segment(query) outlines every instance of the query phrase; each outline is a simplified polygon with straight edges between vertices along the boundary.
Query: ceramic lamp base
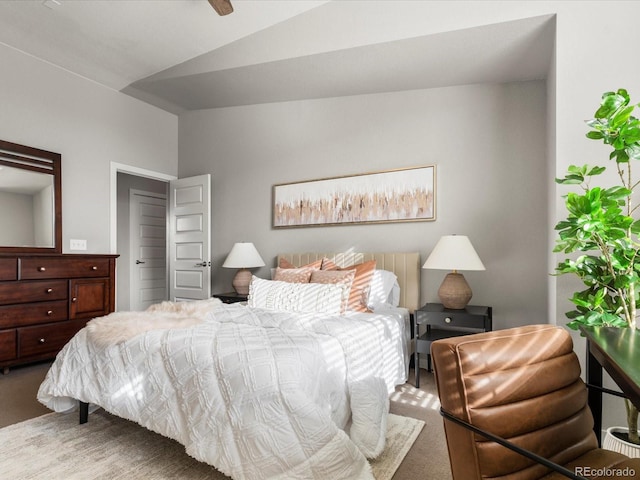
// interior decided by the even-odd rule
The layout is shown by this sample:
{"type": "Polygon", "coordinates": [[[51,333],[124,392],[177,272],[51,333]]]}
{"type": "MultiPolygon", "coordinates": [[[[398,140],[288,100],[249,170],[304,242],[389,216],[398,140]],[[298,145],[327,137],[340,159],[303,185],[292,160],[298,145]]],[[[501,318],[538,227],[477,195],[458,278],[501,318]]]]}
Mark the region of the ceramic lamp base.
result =
{"type": "Polygon", "coordinates": [[[472,292],[463,275],[459,273],[451,273],[447,274],[438,291],[439,298],[444,307],[452,309],[464,309],[472,297],[472,292]]]}
{"type": "Polygon", "coordinates": [[[249,294],[249,287],[252,277],[252,273],[247,269],[240,269],[236,274],[232,282],[233,287],[238,294],[245,295],[249,294]]]}

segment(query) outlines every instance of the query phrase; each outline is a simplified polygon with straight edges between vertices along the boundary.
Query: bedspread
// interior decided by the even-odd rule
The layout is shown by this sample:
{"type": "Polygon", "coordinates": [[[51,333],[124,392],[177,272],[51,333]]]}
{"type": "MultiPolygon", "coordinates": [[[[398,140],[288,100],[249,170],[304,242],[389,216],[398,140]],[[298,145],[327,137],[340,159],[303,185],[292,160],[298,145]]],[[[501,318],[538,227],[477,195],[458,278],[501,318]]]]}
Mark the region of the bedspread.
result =
{"type": "Polygon", "coordinates": [[[396,384],[404,382],[403,335],[396,319],[387,320],[382,316],[332,317],[248,308],[239,304],[219,304],[206,314],[202,322],[187,328],[152,330],[115,345],[105,346],[91,341],[83,328],[60,352],[37,393],[39,401],[57,412],[75,408],[78,400],[90,403],[182,443],[189,455],[212,466],[235,479],[276,479],[293,478],[372,479],[367,457],[376,457],[383,450],[389,395],[396,384]]]}

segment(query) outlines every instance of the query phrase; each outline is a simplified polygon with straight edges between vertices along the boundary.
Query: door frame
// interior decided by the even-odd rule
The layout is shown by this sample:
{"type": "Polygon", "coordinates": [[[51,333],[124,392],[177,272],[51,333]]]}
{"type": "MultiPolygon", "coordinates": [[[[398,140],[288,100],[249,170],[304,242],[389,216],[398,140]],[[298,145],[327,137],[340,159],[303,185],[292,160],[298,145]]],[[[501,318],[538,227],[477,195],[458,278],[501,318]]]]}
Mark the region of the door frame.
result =
{"type": "Polygon", "coordinates": [[[154,171],[115,162],[111,162],[110,169],[110,253],[117,254],[117,173],[125,173],[130,175],[143,177],[166,182],[169,182],[178,178],[177,176],[170,175],[154,171]]]}
{"type": "MultiPolygon", "coordinates": [[[[110,236],[109,249],[111,254],[117,254],[117,179],[118,173],[124,173],[129,175],[153,179],[168,183],[173,180],[177,180],[177,176],[170,175],[155,171],[129,165],[119,163],[111,161],[110,166],[110,207],[109,211],[110,221],[110,236]]],[[[118,283],[116,274],[115,285],[115,297],[117,306],[118,283]]]]}

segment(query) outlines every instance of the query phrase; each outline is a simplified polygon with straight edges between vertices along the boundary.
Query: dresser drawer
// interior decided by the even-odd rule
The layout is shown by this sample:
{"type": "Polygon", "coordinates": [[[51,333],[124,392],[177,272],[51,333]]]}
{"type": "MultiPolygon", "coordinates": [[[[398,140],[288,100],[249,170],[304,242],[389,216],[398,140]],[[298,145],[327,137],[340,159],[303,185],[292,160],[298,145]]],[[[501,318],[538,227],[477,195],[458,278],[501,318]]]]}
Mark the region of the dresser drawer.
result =
{"type": "Polygon", "coordinates": [[[15,328],[10,330],[0,331],[0,361],[14,360],[16,357],[17,350],[16,345],[16,332],[15,328]]]}
{"type": "Polygon", "coordinates": [[[17,274],[18,270],[17,265],[17,258],[0,258],[0,281],[6,281],[17,280],[17,274]]]}
{"type": "Polygon", "coordinates": [[[0,283],[0,305],[5,305],[21,303],[26,303],[42,301],[63,300],[68,298],[68,282],[65,280],[47,280],[45,281],[23,282],[12,282],[0,283]]]}
{"type": "Polygon", "coordinates": [[[18,357],[34,356],[53,352],[57,353],[75,334],[78,331],[86,325],[86,321],[68,321],[57,324],[29,327],[17,328],[18,357]]]}
{"type": "Polygon", "coordinates": [[[110,263],[108,258],[89,258],[85,257],[73,258],[67,257],[63,258],[43,257],[39,258],[35,257],[21,259],[20,264],[20,279],[58,278],[108,277],[110,272],[110,263]]]}
{"type": "Polygon", "coordinates": [[[68,304],[67,299],[50,302],[37,302],[33,303],[4,306],[0,306],[0,328],[14,327],[38,324],[62,321],[68,319],[68,304]]]}

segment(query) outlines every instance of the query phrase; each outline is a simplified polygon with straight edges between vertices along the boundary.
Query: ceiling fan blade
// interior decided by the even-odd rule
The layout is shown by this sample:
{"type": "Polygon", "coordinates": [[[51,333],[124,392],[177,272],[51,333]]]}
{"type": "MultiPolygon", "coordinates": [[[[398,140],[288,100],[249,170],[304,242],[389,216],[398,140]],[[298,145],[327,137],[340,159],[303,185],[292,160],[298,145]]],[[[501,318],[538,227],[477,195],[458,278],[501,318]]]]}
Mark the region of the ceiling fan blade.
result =
{"type": "Polygon", "coordinates": [[[228,15],[234,11],[232,6],[230,0],[208,0],[211,5],[217,13],[221,16],[228,15]]]}

